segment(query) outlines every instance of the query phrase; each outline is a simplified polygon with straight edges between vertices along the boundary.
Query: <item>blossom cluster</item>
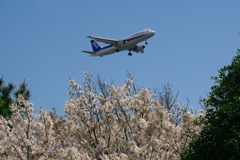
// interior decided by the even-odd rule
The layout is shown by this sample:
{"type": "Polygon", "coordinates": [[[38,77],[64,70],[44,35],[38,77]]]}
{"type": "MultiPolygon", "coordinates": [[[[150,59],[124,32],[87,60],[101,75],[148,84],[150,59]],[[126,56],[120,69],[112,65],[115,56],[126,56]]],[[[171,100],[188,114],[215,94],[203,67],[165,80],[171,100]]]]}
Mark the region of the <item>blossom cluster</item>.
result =
{"type": "Polygon", "coordinates": [[[125,85],[118,87],[104,83],[100,84],[106,89],[102,88],[99,94],[95,87],[89,82],[93,81],[85,74],[84,81],[84,85],[80,87],[74,80],[70,80],[70,88],[69,92],[70,100],[66,102],[65,109],[65,117],[57,117],[55,109],[49,114],[41,108],[39,114],[35,113],[32,104],[26,101],[20,96],[17,103],[11,106],[13,114],[8,120],[0,116],[0,159],[79,159],[83,160],[98,159],[106,160],[143,159],[167,159],[172,160],[180,159],[180,154],[188,145],[194,137],[201,130],[201,126],[196,125],[192,122],[198,117],[188,110],[186,105],[175,104],[171,110],[167,110],[162,104],[147,88],[143,88],[137,91],[134,87],[133,79],[127,80],[125,85]]]}

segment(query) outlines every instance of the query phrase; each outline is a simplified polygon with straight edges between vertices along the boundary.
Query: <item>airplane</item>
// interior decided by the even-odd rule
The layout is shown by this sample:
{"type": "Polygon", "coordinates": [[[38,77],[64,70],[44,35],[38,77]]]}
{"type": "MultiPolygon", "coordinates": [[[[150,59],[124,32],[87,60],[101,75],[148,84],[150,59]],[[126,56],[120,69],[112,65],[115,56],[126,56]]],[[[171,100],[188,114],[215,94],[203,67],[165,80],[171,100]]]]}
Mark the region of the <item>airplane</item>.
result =
{"type": "Polygon", "coordinates": [[[92,46],[93,51],[82,51],[82,52],[90,54],[90,56],[100,56],[100,57],[118,52],[125,50],[127,50],[129,51],[128,55],[131,56],[132,56],[132,52],[139,52],[144,53],[145,45],[136,45],[139,43],[143,41],[145,41],[146,46],[148,44],[147,39],[151,38],[155,33],[156,32],[150,29],[146,29],[127,37],[120,40],[109,39],[98,37],[91,36],[87,36],[87,38],[91,38],[92,40],[90,41],[92,46]],[[110,45],[108,45],[104,47],[100,47],[100,46],[96,41],[105,43],[110,45]]]}

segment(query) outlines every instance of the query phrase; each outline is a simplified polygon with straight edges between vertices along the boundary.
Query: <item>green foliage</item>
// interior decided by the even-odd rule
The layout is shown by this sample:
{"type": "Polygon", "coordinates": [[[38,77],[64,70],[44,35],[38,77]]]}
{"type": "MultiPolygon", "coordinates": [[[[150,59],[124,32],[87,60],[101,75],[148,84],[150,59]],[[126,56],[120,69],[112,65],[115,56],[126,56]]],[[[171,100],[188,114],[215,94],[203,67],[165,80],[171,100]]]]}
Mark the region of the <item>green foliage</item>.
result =
{"type": "Polygon", "coordinates": [[[26,101],[27,100],[30,98],[31,94],[30,95],[30,90],[27,89],[27,83],[26,85],[25,81],[19,85],[19,87],[14,93],[15,86],[11,83],[7,83],[9,84],[5,85],[4,82],[3,78],[0,78],[0,115],[1,115],[6,118],[9,118],[11,115],[10,105],[16,101],[20,93],[24,97],[26,101]],[[15,99],[14,100],[12,96],[14,96],[15,99]]]}
{"type": "MultiPolygon", "coordinates": [[[[182,155],[182,159],[191,160],[204,160],[206,159],[211,160],[215,159],[222,160],[230,160],[239,159],[240,155],[240,56],[239,54],[233,58],[231,65],[225,66],[219,70],[219,77],[212,77],[216,84],[211,88],[212,90],[208,99],[205,101],[206,105],[211,106],[211,109],[207,110],[206,116],[199,121],[200,124],[205,125],[199,136],[191,143],[189,147],[182,155]]],[[[240,53],[240,50],[237,51],[240,53]]]]}
{"type": "Polygon", "coordinates": [[[24,80],[24,82],[20,84],[18,89],[15,93],[14,91],[14,95],[17,99],[20,93],[24,98],[25,100],[29,100],[30,96],[31,96],[30,92],[31,91],[27,89],[27,84],[25,82],[24,80]]]}
{"type": "MultiPolygon", "coordinates": [[[[216,81],[214,82],[220,85],[215,85],[211,88],[212,90],[211,94],[210,92],[210,97],[207,101],[208,104],[214,106],[218,108],[218,106],[230,105],[233,103],[239,103],[240,101],[240,55],[238,54],[239,55],[235,56],[232,62],[232,64],[228,66],[224,66],[223,68],[219,70],[219,77],[212,77],[212,79],[216,81]]],[[[238,50],[238,53],[240,53],[240,50],[238,50]]]]}

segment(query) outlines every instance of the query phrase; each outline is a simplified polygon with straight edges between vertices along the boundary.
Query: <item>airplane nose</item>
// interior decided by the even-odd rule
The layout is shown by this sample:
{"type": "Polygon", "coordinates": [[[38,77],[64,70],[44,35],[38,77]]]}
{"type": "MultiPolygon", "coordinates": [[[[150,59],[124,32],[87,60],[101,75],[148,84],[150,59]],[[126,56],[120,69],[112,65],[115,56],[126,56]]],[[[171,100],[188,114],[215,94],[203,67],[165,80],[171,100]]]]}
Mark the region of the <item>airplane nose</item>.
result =
{"type": "Polygon", "coordinates": [[[150,36],[152,37],[155,33],[155,31],[151,30],[149,33],[150,36]]]}

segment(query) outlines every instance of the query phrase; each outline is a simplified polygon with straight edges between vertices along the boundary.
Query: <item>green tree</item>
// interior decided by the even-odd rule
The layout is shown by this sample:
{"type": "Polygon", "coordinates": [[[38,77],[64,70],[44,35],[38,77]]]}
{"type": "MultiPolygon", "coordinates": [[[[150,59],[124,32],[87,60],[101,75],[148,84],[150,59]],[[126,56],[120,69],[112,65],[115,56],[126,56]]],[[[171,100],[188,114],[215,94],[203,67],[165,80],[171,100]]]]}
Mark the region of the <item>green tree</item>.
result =
{"type": "Polygon", "coordinates": [[[233,58],[231,65],[225,66],[219,70],[219,77],[212,77],[216,84],[217,85],[212,86],[209,98],[204,100],[205,104],[211,108],[207,110],[205,117],[199,119],[198,123],[204,126],[203,130],[200,133],[196,138],[190,145],[188,149],[182,154],[182,159],[191,160],[211,160],[215,159],[220,160],[232,160],[239,159],[240,155],[240,50],[237,51],[238,55],[233,58]]]}
{"type": "Polygon", "coordinates": [[[18,89],[15,91],[13,90],[17,87],[12,84],[13,83],[7,83],[9,84],[5,85],[3,78],[0,78],[0,115],[1,115],[6,118],[9,118],[11,115],[10,105],[16,101],[20,93],[25,99],[25,100],[29,100],[30,96],[31,96],[30,92],[31,91],[27,89],[27,83],[26,85],[25,81],[20,84],[18,89]]]}

